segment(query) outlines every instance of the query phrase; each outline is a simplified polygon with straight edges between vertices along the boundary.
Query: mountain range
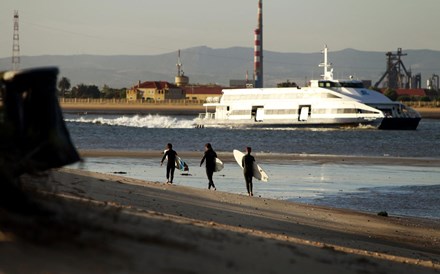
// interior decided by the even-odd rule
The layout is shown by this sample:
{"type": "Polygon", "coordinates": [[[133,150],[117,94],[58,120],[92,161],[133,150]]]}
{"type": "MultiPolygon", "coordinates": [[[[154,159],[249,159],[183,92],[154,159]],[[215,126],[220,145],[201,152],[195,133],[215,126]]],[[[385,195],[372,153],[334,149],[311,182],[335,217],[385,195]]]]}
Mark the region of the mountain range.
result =
{"type": "MultiPolygon", "coordinates": [[[[177,73],[177,51],[158,55],[113,55],[109,56],[97,55],[58,55],[22,56],[20,65],[22,69],[34,67],[51,66],[56,66],[60,68],[60,77],[67,77],[71,82],[72,86],[79,84],[96,85],[100,87],[105,85],[115,88],[131,87],[141,81],[163,81],[174,82],[174,78],[177,73]]],[[[191,83],[197,83],[201,84],[214,83],[228,86],[231,79],[245,79],[247,71],[251,80],[253,69],[253,48],[236,47],[221,49],[215,49],[203,46],[181,50],[181,61],[185,75],[189,77],[191,83]]],[[[310,79],[318,79],[324,70],[318,66],[323,60],[322,52],[306,53],[288,53],[264,51],[264,76],[265,86],[274,86],[278,83],[288,80],[302,86],[310,79]]],[[[377,52],[361,51],[353,49],[346,49],[338,51],[329,51],[329,60],[333,65],[335,78],[347,78],[351,76],[360,80],[371,80],[373,84],[378,81],[386,69],[386,52],[377,52]]],[[[401,57],[405,67],[414,74],[422,73],[422,86],[426,86],[426,80],[434,74],[440,74],[440,51],[426,50],[403,50],[406,56],[401,57]]],[[[11,69],[11,58],[0,58],[0,71],[11,69]]],[[[394,54],[397,50],[391,50],[394,54]]]]}

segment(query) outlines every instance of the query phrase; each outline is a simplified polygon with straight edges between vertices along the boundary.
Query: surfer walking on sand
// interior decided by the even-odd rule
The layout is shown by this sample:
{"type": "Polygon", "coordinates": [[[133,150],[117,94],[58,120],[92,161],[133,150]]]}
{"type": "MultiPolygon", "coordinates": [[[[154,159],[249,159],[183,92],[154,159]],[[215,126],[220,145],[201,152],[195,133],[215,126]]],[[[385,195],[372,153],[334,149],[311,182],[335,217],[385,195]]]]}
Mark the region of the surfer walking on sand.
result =
{"type": "Polygon", "coordinates": [[[172,184],[173,182],[175,168],[175,164],[176,160],[177,152],[172,149],[172,144],[170,143],[168,143],[166,147],[166,150],[162,158],[161,163],[161,167],[165,159],[167,159],[166,173],[167,183],[172,184]]]}
{"type": "Polygon", "coordinates": [[[251,147],[246,147],[246,154],[242,159],[242,163],[243,171],[245,179],[247,191],[249,196],[253,196],[253,186],[252,179],[254,174],[253,173],[253,167],[255,160],[255,159],[251,154],[251,147]]]}
{"type": "Polygon", "coordinates": [[[211,189],[212,186],[215,191],[217,189],[216,188],[213,181],[213,174],[215,170],[216,160],[217,156],[216,152],[212,149],[212,147],[210,143],[206,143],[205,146],[205,150],[203,158],[201,160],[200,167],[205,161],[206,172],[208,179],[209,183],[208,185],[208,189],[211,189]]]}

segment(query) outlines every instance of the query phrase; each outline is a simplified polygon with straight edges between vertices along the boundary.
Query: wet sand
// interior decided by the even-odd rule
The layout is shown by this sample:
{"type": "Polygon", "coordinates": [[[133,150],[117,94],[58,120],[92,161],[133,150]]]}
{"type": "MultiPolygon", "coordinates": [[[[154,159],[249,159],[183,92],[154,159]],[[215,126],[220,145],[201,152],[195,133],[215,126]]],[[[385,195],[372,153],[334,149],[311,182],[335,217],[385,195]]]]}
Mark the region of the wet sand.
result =
{"type": "MultiPolygon", "coordinates": [[[[0,226],[0,273],[438,273],[440,269],[440,222],[431,220],[389,217],[268,199],[151,182],[78,170],[59,169],[44,177],[25,177],[22,182],[26,188],[37,188],[38,199],[57,214],[51,218],[52,222],[40,222],[34,217],[21,217],[21,224],[32,223],[40,225],[30,231],[32,241],[24,240],[9,225],[0,226]]],[[[0,221],[4,221],[6,214],[0,214],[0,221]]]]}
{"type": "MultiPolygon", "coordinates": [[[[258,156],[258,160],[263,163],[280,162],[288,164],[293,162],[302,161],[313,162],[322,164],[324,163],[343,164],[347,165],[351,164],[378,165],[399,165],[435,167],[440,166],[440,159],[436,158],[423,158],[401,157],[379,156],[361,156],[339,155],[298,154],[289,154],[267,153],[255,152],[258,156]]],[[[82,158],[91,157],[109,157],[116,158],[120,157],[125,158],[161,158],[163,151],[134,151],[112,150],[80,150],[80,154],[82,158]]],[[[185,159],[200,159],[203,153],[204,152],[186,151],[179,151],[179,155],[185,159]]],[[[218,156],[225,162],[235,162],[232,152],[217,152],[218,156]]]]}
{"type": "MultiPolygon", "coordinates": [[[[42,205],[46,213],[19,215],[0,209],[0,273],[254,273],[440,273],[440,221],[414,218],[385,217],[352,211],[322,207],[180,186],[170,185],[73,169],[57,169],[43,176],[32,177],[24,176],[22,181],[23,187],[31,193],[38,205],[42,205]]],[[[291,161],[317,161],[326,162],[439,166],[439,159],[427,159],[309,155],[259,155],[259,160],[268,161],[282,157],[291,161]]],[[[158,157],[158,152],[94,151],[80,151],[82,157],[158,157]]],[[[184,157],[199,157],[201,152],[179,152],[184,157]]],[[[232,154],[226,153],[220,156],[226,161],[232,161],[232,154]]],[[[177,107],[172,110],[179,114],[183,109],[177,107]]],[[[72,111],[88,111],[85,108],[72,111]]],[[[127,109],[109,110],[119,112],[127,109]]],[[[133,113],[140,111],[134,108],[133,113]]]]}

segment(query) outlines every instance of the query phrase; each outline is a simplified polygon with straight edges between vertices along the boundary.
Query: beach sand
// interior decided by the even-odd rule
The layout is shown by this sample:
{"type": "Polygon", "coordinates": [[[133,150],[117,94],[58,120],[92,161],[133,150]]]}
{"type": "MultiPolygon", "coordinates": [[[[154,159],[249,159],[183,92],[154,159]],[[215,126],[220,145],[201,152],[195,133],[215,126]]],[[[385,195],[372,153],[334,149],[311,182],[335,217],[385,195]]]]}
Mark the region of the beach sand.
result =
{"type": "Polygon", "coordinates": [[[389,217],[268,199],[261,197],[251,197],[223,192],[157,183],[72,169],[60,169],[38,177],[23,176],[23,187],[33,194],[38,202],[53,214],[22,216],[0,210],[0,273],[340,273],[440,273],[440,222],[435,220],[389,217]]]}
{"type": "MultiPolygon", "coordinates": [[[[269,153],[259,152],[258,157],[259,161],[265,163],[294,163],[299,161],[304,162],[312,162],[322,164],[328,163],[337,164],[343,164],[348,165],[352,164],[373,165],[392,165],[436,167],[440,166],[440,159],[436,158],[397,157],[389,156],[362,156],[340,155],[326,155],[299,153],[269,153]]],[[[160,158],[163,152],[164,151],[136,151],[87,149],[89,150],[79,150],[80,154],[82,158],[93,157],[128,158],[140,158],[144,159],[151,158],[160,158]]],[[[198,151],[179,151],[179,155],[185,159],[199,159],[204,152],[198,151]]],[[[235,160],[232,152],[217,152],[218,156],[225,162],[235,162],[235,160]]]]}
{"type": "MultiPolygon", "coordinates": [[[[384,217],[373,214],[301,204],[258,197],[252,197],[216,191],[158,183],[73,169],[57,169],[40,176],[22,176],[22,186],[33,199],[35,211],[27,214],[20,214],[0,209],[0,274],[21,273],[266,273],[440,273],[440,221],[414,218],[384,217]]],[[[63,106],[64,111],[74,112],[119,113],[160,113],[165,115],[186,114],[192,115],[201,111],[201,107],[159,106],[145,108],[136,106],[92,106],[86,105],[63,106]]],[[[417,164],[438,167],[439,159],[417,159],[378,157],[340,157],[312,155],[285,155],[286,160],[378,164],[417,164]]],[[[95,151],[81,151],[82,157],[157,157],[157,152],[143,152],[95,151]]],[[[183,152],[183,157],[200,156],[198,152],[183,152]]],[[[273,155],[258,155],[263,160],[271,162],[273,155]]],[[[232,162],[232,156],[224,154],[221,158],[232,162]]],[[[429,112],[434,118],[439,112],[435,109],[429,112]]]]}

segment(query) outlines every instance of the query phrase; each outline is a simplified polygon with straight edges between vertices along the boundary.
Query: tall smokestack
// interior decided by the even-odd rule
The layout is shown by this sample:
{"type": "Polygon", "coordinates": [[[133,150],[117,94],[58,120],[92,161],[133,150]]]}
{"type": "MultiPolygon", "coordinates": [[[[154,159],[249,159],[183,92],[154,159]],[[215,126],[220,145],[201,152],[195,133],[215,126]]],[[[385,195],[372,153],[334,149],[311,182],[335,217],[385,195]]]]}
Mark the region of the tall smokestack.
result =
{"type": "Polygon", "coordinates": [[[258,88],[262,88],[263,86],[263,23],[262,4],[262,0],[259,0],[258,7],[258,26],[256,30],[255,31],[254,59],[254,73],[255,87],[258,88]]]}

